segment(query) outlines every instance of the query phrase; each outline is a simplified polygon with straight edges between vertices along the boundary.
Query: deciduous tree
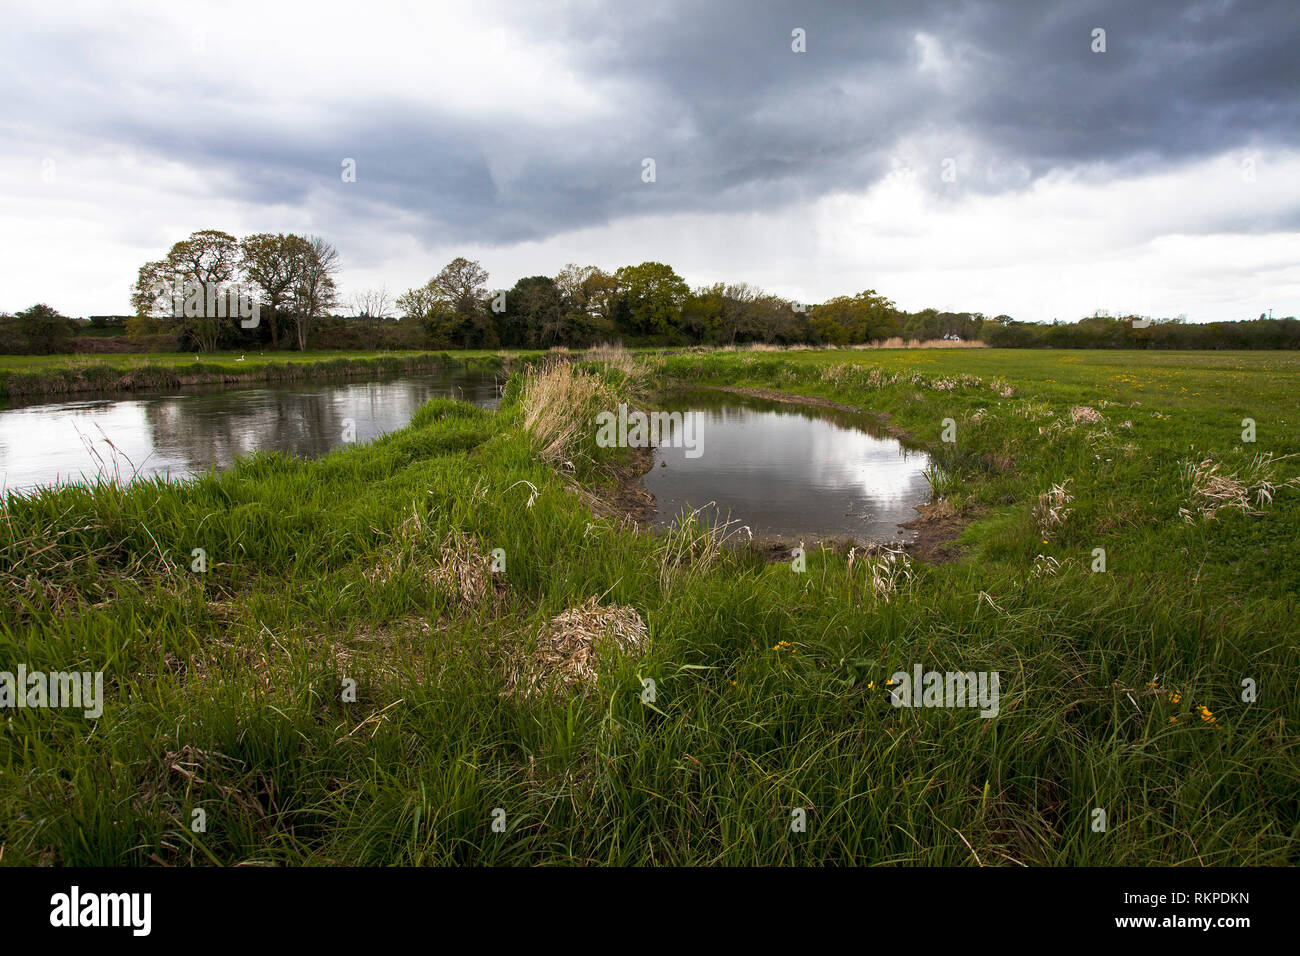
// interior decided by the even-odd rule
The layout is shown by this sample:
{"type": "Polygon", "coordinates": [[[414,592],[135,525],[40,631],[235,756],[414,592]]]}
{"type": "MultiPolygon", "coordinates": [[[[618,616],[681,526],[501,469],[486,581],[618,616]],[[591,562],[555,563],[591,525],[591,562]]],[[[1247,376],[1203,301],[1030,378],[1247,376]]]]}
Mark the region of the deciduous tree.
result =
{"type": "Polygon", "coordinates": [[[259,316],[267,324],[273,349],[278,348],[279,309],[290,299],[294,284],[307,257],[307,240],[297,235],[258,233],[240,240],[240,268],[248,283],[256,289],[265,307],[259,316]]]}
{"type": "Polygon", "coordinates": [[[335,278],[340,268],[338,251],[321,237],[308,236],[305,245],[298,253],[297,277],[292,286],[292,306],[298,347],[301,352],[307,350],[311,326],[314,320],[324,314],[335,305],[337,293],[335,278]]]}

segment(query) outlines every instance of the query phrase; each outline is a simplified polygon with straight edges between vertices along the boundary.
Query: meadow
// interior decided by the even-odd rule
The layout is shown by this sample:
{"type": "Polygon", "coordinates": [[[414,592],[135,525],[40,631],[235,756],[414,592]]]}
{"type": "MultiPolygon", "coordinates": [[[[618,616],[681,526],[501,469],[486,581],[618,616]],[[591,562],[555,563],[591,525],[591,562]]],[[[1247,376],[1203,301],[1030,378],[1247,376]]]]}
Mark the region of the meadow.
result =
{"type": "Polygon", "coordinates": [[[601,354],[520,369],[496,412],[442,399],[422,407],[406,430],[311,461],[262,454],[194,480],[59,488],[6,499],[0,530],[0,670],[103,671],[107,700],[97,721],[65,709],[6,709],[0,740],[0,862],[11,865],[562,864],[1295,865],[1300,858],[1300,623],[1300,424],[1294,391],[1300,356],[1284,353],[935,350],[601,354]],[[680,385],[729,387],[813,398],[869,413],[933,457],[931,518],[956,536],[929,558],[890,549],[811,548],[805,570],[690,520],[661,535],[638,529],[618,507],[618,490],[639,465],[623,450],[595,447],[594,414],[621,400],[643,404],[680,385]],[[893,707],[886,681],[910,668],[1001,674],[1000,712],[893,707]]]}

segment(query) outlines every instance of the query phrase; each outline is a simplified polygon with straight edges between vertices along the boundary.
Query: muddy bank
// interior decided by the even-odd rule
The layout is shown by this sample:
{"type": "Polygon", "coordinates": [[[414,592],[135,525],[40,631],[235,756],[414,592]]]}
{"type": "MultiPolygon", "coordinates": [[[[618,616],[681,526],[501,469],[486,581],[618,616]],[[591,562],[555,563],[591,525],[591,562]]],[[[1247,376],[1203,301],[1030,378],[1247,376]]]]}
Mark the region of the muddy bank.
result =
{"type": "MultiPolygon", "coordinates": [[[[886,550],[903,551],[913,560],[932,565],[951,562],[961,558],[962,548],[955,543],[965,528],[983,513],[977,510],[957,511],[946,501],[917,506],[919,516],[899,526],[914,533],[913,540],[876,543],[866,543],[851,539],[821,540],[811,544],[802,544],[806,549],[824,547],[846,556],[851,548],[861,553],[871,553],[886,550]]],[[[790,562],[793,548],[800,546],[800,541],[777,539],[762,539],[747,543],[746,547],[770,563],[790,562]]]]}
{"type": "Polygon", "coordinates": [[[615,519],[624,524],[638,527],[649,523],[657,510],[656,498],[644,485],[642,479],[655,465],[654,451],[650,448],[628,449],[628,458],[610,468],[610,481],[606,487],[589,488],[579,484],[574,486],[579,497],[595,515],[615,519]]]}
{"type": "Polygon", "coordinates": [[[981,516],[982,512],[976,509],[957,511],[945,500],[917,507],[918,517],[901,525],[915,534],[915,539],[904,546],[910,557],[928,564],[939,564],[955,560],[961,556],[961,548],[956,544],[956,540],[969,524],[981,516]]]}

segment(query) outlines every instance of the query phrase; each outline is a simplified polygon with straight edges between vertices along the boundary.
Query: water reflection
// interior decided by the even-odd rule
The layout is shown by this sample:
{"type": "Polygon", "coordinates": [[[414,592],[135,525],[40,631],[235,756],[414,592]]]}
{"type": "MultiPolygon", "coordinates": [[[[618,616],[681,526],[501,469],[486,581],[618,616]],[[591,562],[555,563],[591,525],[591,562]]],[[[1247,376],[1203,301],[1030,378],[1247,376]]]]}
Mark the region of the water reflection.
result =
{"type": "Polygon", "coordinates": [[[645,477],[645,486],[657,496],[657,524],[666,524],[682,511],[717,503],[708,513],[713,518],[729,516],[750,527],[756,538],[789,540],[852,539],[863,541],[907,540],[911,535],[899,525],[916,517],[915,506],[929,500],[931,490],[923,474],[929,460],[925,453],[907,450],[892,438],[870,434],[858,416],[714,393],[691,393],[667,404],[667,409],[699,411],[702,455],[688,459],[682,447],[657,448],[655,467],[645,477]]]}
{"type": "Polygon", "coordinates": [[[495,376],[458,372],[343,383],[319,383],[108,397],[6,407],[0,411],[0,481],[6,489],[23,490],[46,484],[120,474],[186,476],[211,467],[226,468],[238,457],[260,450],[277,450],[305,457],[315,457],[343,442],[345,425],[351,421],[359,443],[405,426],[417,408],[433,397],[454,396],[484,407],[495,407],[500,397],[495,376]]]}

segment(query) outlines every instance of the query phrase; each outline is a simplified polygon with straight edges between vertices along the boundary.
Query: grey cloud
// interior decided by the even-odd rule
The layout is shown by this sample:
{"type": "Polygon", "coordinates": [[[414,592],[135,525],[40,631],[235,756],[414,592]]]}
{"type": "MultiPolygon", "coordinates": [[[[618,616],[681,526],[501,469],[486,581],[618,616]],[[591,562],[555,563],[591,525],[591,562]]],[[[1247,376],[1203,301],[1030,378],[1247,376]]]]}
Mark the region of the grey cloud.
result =
{"type": "MultiPolygon", "coordinates": [[[[320,215],[351,221],[396,214],[419,217],[426,241],[511,243],[634,215],[681,211],[728,212],[774,208],[836,190],[866,188],[902,157],[941,196],[1020,189],[1052,170],[1097,164],[1130,172],[1199,159],[1231,149],[1296,146],[1300,136],[1300,59],[1295,54],[1300,12],[1293,0],[1188,3],[1109,0],[1052,5],[1036,1],[923,3],[754,4],[750,3],[584,5],[512,15],[523,34],[562,45],[571,69],[588,81],[627,90],[614,123],[595,126],[580,116],[539,116],[518,128],[489,115],[473,120],[413,112],[407,102],[368,98],[329,106],[327,126],[309,126],[287,114],[284,126],[251,127],[240,119],[248,104],[177,78],[173,87],[150,91],[148,103],[113,86],[111,40],[70,32],[59,37],[57,66],[39,63],[51,47],[14,48],[9,77],[27,76],[10,103],[14,124],[76,127],[81,136],[122,143],[210,171],[224,196],[255,204],[317,202],[320,215]],[[940,184],[938,171],[944,156],[970,156],[955,185],[940,184]],[[924,69],[918,33],[930,37],[949,73],[924,69]],[[340,184],[338,164],[344,155],[358,159],[358,183],[340,184]],[[790,31],[805,28],[809,52],[791,53],[790,31]],[[657,183],[641,183],[641,158],[657,160],[657,183]],[[1092,28],[1107,30],[1107,53],[1090,52],[1092,28]],[[216,109],[186,109],[198,98],[216,109]]],[[[1274,223],[1233,222],[1240,230],[1294,224],[1300,211],[1281,209],[1274,223]]]]}

